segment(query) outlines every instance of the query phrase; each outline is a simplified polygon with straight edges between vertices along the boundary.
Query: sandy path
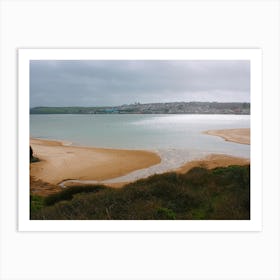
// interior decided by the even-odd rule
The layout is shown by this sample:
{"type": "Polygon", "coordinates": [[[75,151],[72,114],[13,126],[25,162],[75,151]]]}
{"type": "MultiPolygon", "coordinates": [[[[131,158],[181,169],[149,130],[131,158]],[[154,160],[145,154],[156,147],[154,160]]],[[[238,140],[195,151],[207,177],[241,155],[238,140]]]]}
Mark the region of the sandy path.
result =
{"type": "Polygon", "coordinates": [[[236,143],[245,144],[250,144],[250,128],[241,128],[237,129],[232,129],[216,130],[212,130],[206,131],[203,133],[207,134],[221,137],[227,141],[236,142],[236,143]]]}
{"type": "Polygon", "coordinates": [[[37,139],[31,139],[30,144],[34,152],[34,156],[39,158],[40,162],[31,164],[31,168],[30,175],[36,180],[41,180],[48,183],[55,184],[67,179],[92,180],[96,180],[100,181],[106,179],[118,177],[133,171],[144,168],[160,163],[161,159],[157,154],[152,152],[139,150],[126,150],[108,149],[87,147],[69,146],[65,146],[62,142],[37,139]]]}

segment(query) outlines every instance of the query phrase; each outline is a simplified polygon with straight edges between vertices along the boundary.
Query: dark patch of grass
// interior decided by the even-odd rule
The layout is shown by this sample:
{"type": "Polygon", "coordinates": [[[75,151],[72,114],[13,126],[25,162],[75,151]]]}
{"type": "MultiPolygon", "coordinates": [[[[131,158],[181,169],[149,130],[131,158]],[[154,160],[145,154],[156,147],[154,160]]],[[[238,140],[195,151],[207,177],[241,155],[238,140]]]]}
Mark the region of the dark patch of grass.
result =
{"type": "Polygon", "coordinates": [[[208,170],[203,168],[194,168],[185,174],[169,173],[158,175],[154,175],[146,179],[142,179],[118,189],[102,186],[73,187],[51,196],[47,197],[44,202],[46,206],[42,207],[37,211],[33,211],[31,214],[32,219],[45,219],[62,220],[66,219],[77,220],[104,220],[108,219],[121,220],[168,220],[179,219],[183,220],[190,219],[223,220],[239,220],[250,219],[250,166],[231,166],[224,168],[217,168],[212,170],[208,170]]]}
{"type": "Polygon", "coordinates": [[[155,218],[155,219],[170,220],[174,220],[176,219],[176,215],[173,210],[167,208],[161,207],[159,208],[158,208],[156,212],[157,214],[155,218]]]}
{"type": "Polygon", "coordinates": [[[30,195],[30,213],[34,213],[44,207],[44,198],[41,196],[34,195],[30,195]]]}
{"type": "Polygon", "coordinates": [[[76,186],[70,187],[65,189],[60,192],[52,194],[48,196],[44,199],[44,204],[47,206],[53,205],[58,202],[61,201],[67,200],[71,200],[75,194],[82,193],[88,193],[97,192],[105,188],[103,185],[95,185],[93,186],[76,186]]]}

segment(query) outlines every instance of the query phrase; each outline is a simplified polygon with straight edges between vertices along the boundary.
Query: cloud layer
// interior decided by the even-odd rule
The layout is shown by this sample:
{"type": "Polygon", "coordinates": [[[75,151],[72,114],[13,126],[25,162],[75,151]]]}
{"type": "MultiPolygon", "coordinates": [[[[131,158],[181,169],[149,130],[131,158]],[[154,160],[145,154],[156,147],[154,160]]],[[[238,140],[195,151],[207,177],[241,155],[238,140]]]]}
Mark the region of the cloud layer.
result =
{"type": "Polygon", "coordinates": [[[184,101],[209,101],[232,102],[250,102],[250,62],[227,60],[220,61],[208,60],[198,61],[182,60],[178,61],[152,60],[147,61],[139,60],[64,60],[32,60],[30,64],[30,106],[94,106],[130,104],[135,102],[146,103],[184,101]]]}

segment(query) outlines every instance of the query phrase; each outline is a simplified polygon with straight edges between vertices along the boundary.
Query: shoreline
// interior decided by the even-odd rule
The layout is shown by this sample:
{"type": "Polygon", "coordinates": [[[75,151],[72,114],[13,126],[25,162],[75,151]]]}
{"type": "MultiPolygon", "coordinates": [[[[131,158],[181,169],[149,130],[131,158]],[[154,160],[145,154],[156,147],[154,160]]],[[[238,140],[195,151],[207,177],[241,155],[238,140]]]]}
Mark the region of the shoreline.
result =
{"type": "Polygon", "coordinates": [[[78,146],[72,146],[69,141],[50,140],[46,139],[30,138],[30,142],[35,156],[39,158],[40,162],[32,163],[30,168],[31,184],[31,193],[38,194],[43,196],[60,191],[65,187],[76,186],[78,185],[83,186],[95,184],[102,184],[117,188],[123,187],[125,184],[156,174],[168,172],[187,173],[192,167],[204,167],[210,169],[217,167],[223,167],[231,165],[243,165],[250,164],[250,159],[215,153],[171,149],[163,151],[128,150],[101,148],[78,146]]]}
{"type": "MultiPolygon", "coordinates": [[[[118,177],[114,179],[110,180],[110,179],[102,181],[95,181],[73,180],[66,181],[63,187],[59,184],[52,184],[44,181],[38,178],[34,178],[34,176],[31,176],[30,187],[31,193],[36,195],[45,196],[59,192],[65,188],[75,186],[86,186],[95,184],[99,184],[104,185],[115,188],[121,188],[125,185],[137,180],[131,180],[127,181],[117,180],[115,179],[120,179],[123,177],[118,177]]],[[[178,168],[171,170],[165,172],[175,172],[181,174],[186,173],[195,167],[199,167],[209,169],[213,169],[219,167],[227,167],[231,165],[240,165],[242,166],[250,164],[250,159],[235,157],[223,154],[211,154],[198,159],[187,162],[178,168]]]]}
{"type": "Polygon", "coordinates": [[[58,184],[62,181],[72,178],[82,180],[98,180],[98,181],[121,176],[130,172],[152,166],[161,162],[161,158],[155,152],[140,150],[129,150],[113,149],[89,147],[66,145],[65,146],[63,141],[39,139],[37,138],[30,138],[30,144],[33,150],[34,156],[39,158],[39,162],[31,164],[30,174],[34,179],[43,181],[50,184],[58,184]]]}
{"type": "Polygon", "coordinates": [[[211,130],[203,131],[204,134],[221,137],[222,138],[226,141],[232,142],[240,144],[250,145],[250,128],[239,128],[237,129],[227,129],[215,130],[211,130]]]}
{"type": "Polygon", "coordinates": [[[127,184],[131,183],[139,179],[144,179],[150,176],[157,174],[162,174],[168,172],[175,172],[181,174],[187,173],[189,171],[193,168],[198,167],[209,169],[213,169],[219,167],[227,167],[231,165],[240,165],[242,166],[250,164],[250,160],[249,159],[222,154],[210,154],[198,159],[192,160],[175,169],[166,170],[165,172],[161,172],[152,174],[139,178],[135,180],[128,180],[130,173],[126,176],[119,177],[102,181],[101,182],[92,180],[93,181],[70,180],[66,180],[58,185],[62,187],[60,188],[65,188],[75,186],[85,186],[95,184],[103,184],[115,188],[120,188],[127,184]]]}

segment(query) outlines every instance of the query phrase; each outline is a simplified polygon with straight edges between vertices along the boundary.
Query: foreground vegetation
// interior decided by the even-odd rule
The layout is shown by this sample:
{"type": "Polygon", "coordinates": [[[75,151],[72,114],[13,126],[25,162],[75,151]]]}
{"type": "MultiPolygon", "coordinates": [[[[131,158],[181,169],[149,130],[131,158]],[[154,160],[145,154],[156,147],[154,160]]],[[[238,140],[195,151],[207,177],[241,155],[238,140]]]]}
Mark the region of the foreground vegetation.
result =
{"type": "Polygon", "coordinates": [[[185,174],[169,173],[152,176],[146,179],[139,180],[127,185],[120,189],[116,189],[100,185],[81,187],[70,187],[58,193],[49,196],[45,198],[31,195],[31,201],[30,214],[32,219],[65,220],[104,220],[108,219],[123,220],[184,220],[188,219],[197,220],[201,219],[210,220],[239,220],[250,219],[250,166],[231,166],[224,168],[217,168],[210,170],[202,168],[194,168],[185,174]]]}

